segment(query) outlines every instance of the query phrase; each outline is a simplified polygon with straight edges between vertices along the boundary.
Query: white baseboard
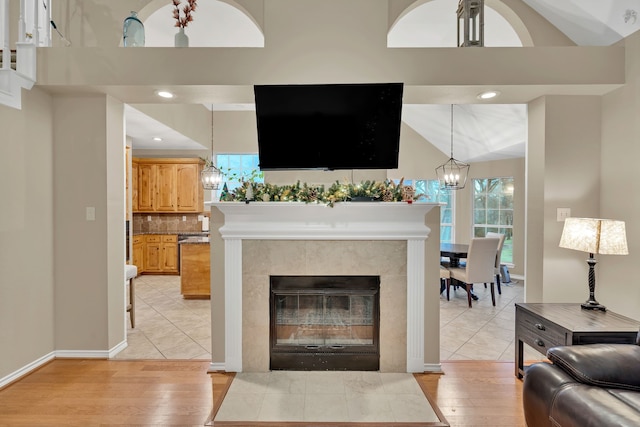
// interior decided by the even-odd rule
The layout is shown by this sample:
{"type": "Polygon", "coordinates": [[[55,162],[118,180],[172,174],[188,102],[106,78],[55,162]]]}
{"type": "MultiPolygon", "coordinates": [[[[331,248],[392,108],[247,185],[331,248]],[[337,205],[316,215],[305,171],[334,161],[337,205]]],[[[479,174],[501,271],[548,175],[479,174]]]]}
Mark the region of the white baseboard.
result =
{"type": "Polygon", "coordinates": [[[58,350],[54,352],[56,358],[75,358],[98,359],[108,359],[110,354],[109,350],[58,350]]]}
{"type": "Polygon", "coordinates": [[[222,371],[226,371],[225,366],[226,366],[224,362],[212,362],[210,363],[209,372],[222,371]]]}
{"type": "Polygon", "coordinates": [[[438,364],[424,364],[424,372],[433,373],[442,373],[442,366],[439,362],[438,364]]]}
{"type": "Polygon", "coordinates": [[[128,342],[127,344],[126,338],[125,340],[113,347],[109,352],[108,358],[110,359],[113,358],[119,353],[128,347],[128,342]]]}
{"type": "Polygon", "coordinates": [[[29,373],[52,360],[56,357],[55,351],[48,354],[34,361],[23,367],[4,377],[0,379],[0,388],[18,380],[29,373]]]}

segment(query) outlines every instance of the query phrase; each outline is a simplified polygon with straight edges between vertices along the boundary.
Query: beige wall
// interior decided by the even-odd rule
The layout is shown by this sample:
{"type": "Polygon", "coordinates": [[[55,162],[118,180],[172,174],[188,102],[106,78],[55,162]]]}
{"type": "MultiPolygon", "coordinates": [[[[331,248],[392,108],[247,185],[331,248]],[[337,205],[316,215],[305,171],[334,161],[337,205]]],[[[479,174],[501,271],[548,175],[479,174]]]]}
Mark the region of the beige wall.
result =
{"type": "Polygon", "coordinates": [[[600,302],[616,311],[637,319],[640,302],[640,287],[632,280],[635,263],[640,252],[640,190],[640,169],[637,164],[640,157],[640,84],[640,33],[636,33],[625,40],[627,47],[627,86],[602,97],[602,145],[600,153],[601,160],[600,201],[600,215],[604,218],[625,220],[629,250],[629,256],[600,256],[596,268],[599,274],[596,290],[596,297],[600,302]]]}
{"type": "Polygon", "coordinates": [[[529,141],[530,160],[540,161],[535,169],[529,171],[527,181],[534,190],[530,192],[528,202],[531,207],[528,212],[535,211],[536,215],[530,216],[531,222],[527,228],[527,236],[530,240],[528,248],[535,247],[542,251],[529,251],[528,262],[535,273],[531,278],[527,268],[527,301],[572,302],[584,302],[588,296],[586,259],[588,254],[565,249],[558,246],[564,223],[557,221],[557,208],[570,208],[572,217],[600,217],[601,98],[597,97],[548,96],[539,101],[544,104],[541,115],[535,118],[544,122],[544,133],[529,141]]]}
{"type": "Polygon", "coordinates": [[[123,104],[101,95],[87,97],[59,96],[54,98],[53,131],[54,146],[53,165],[54,222],[55,232],[54,246],[55,254],[55,313],[56,351],[83,351],[103,353],[125,340],[124,315],[124,205],[124,153],[123,104]],[[95,207],[95,221],[87,221],[86,207],[95,207]]]}
{"type": "Polygon", "coordinates": [[[0,379],[32,362],[48,356],[55,350],[54,321],[54,234],[53,213],[54,201],[52,177],[53,157],[52,120],[52,103],[49,95],[38,89],[22,92],[22,111],[0,106],[0,127],[3,133],[0,144],[0,198],[1,202],[0,215],[0,326],[0,379]]]}

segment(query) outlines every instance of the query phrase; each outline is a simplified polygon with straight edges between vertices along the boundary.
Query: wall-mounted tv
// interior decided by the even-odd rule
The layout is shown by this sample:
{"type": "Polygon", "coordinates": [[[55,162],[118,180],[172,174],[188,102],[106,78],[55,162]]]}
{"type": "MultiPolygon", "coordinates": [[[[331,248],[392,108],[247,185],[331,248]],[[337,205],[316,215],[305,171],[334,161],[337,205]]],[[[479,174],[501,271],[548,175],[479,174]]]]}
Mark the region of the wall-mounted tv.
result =
{"type": "Polygon", "coordinates": [[[299,170],[312,169],[329,170],[352,169],[397,169],[398,163],[403,87],[403,83],[371,83],[367,84],[311,84],[289,85],[254,85],[259,153],[259,166],[261,170],[299,170]]]}

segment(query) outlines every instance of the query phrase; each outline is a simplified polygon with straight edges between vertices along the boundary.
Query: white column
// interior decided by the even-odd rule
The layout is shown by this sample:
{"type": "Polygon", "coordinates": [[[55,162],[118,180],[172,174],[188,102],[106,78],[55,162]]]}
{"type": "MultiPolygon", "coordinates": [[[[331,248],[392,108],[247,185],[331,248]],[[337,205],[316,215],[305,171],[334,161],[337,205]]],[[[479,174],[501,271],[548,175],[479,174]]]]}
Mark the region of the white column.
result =
{"type": "Polygon", "coordinates": [[[425,243],[425,239],[409,239],[407,242],[407,372],[424,372],[424,292],[425,280],[424,273],[425,243]]]}
{"type": "Polygon", "coordinates": [[[225,242],[225,370],[228,372],[242,372],[242,258],[242,239],[227,239],[225,242]]]}

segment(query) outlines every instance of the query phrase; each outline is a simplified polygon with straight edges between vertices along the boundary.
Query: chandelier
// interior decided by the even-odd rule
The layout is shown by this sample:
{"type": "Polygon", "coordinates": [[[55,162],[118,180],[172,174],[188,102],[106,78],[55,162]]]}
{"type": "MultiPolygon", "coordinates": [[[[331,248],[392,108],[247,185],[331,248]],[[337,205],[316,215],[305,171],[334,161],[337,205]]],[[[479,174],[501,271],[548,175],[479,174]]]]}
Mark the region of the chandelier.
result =
{"type": "Polygon", "coordinates": [[[451,152],[449,160],[436,168],[436,172],[440,185],[440,190],[456,190],[463,189],[466,183],[470,165],[466,163],[456,160],[453,156],[453,122],[453,103],[451,106],[451,152]]]}

